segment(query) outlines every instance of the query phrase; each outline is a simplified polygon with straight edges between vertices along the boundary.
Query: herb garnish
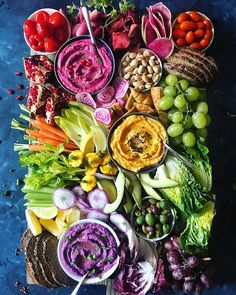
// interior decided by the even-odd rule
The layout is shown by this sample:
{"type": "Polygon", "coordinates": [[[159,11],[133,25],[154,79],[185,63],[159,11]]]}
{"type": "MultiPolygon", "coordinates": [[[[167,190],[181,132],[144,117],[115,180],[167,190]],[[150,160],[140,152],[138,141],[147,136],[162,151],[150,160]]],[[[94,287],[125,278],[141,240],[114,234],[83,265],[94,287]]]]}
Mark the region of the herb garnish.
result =
{"type": "Polygon", "coordinates": [[[95,254],[91,253],[87,255],[87,259],[89,260],[93,260],[96,259],[97,256],[95,254]]]}
{"type": "Polygon", "coordinates": [[[94,267],[93,269],[90,269],[92,270],[88,273],[91,275],[95,274],[96,270],[94,267]]]}
{"type": "Polygon", "coordinates": [[[105,262],[110,262],[111,261],[111,257],[107,256],[105,259],[105,262]]]}

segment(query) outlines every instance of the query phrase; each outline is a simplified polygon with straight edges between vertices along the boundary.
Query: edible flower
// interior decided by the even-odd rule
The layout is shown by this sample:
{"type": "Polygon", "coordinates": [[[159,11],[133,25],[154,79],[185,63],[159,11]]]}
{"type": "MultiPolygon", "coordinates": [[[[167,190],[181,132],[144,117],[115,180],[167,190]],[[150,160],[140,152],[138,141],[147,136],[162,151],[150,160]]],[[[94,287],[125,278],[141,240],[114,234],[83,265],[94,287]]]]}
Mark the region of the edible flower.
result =
{"type": "Polygon", "coordinates": [[[92,175],[87,175],[83,177],[81,181],[81,184],[80,184],[83,190],[87,192],[90,192],[96,185],[96,177],[92,175]]]}
{"type": "Polygon", "coordinates": [[[100,153],[87,153],[85,157],[85,161],[87,162],[88,166],[92,168],[97,168],[100,164],[101,166],[102,161],[102,157],[100,153]]]}
{"type": "Polygon", "coordinates": [[[76,151],[73,151],[69,154],[68,159],[69,165],[70,165],[75,168],[80,167],[80,166],[83,162],[84,157],[83,153],[79,150],[74,150],[76,151]]]}
{"type": "Polygon", "coordinates": [[[112,175],[113,175],[117,174],[118,170],[116,166],[110,161],[110,162],[107,163],[107,164],[100,166],[100,169],[103,174],[112,175]]]}

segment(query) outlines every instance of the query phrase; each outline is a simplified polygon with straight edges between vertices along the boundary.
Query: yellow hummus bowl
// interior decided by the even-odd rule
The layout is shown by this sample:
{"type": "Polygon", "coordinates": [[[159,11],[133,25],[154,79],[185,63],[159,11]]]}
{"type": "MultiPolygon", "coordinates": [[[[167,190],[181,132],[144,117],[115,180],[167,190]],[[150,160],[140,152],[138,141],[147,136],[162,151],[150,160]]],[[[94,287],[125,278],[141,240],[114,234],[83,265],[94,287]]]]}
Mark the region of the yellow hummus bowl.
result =
{"type": "Polygon", "coordinates": [[[115,122],[115,123],[110,130],[107,140],[107,148],[114,163],[120,168],[126,171],[134,173],[148,173],[156,169],[163,161],[167,153],[167,150],[164,143],[168,143],[168,136],[166,130],[158,118],[148,114],[139,112],[125,115],[115,122]]]}

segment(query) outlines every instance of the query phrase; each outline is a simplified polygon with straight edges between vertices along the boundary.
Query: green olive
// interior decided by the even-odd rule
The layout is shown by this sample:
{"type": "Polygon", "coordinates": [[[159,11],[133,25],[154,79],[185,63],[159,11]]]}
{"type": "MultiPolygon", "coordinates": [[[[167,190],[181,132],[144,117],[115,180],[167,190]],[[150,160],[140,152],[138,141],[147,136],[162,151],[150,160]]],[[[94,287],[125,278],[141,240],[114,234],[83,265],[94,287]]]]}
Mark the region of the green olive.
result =
{"type": "Polygon", "coordinates": [[[146,236],[149,240],[153,235],[153,233],[150,232],[146,234],[146,236]]]}
{"type": "Polygon", "coordinates": [[[138,210],[135,211],[135,216],[141,216],[141,212],[138,210]]]}
{"type": "Polygon", "coordinates": [[[168,217],[165,215],[161,215],[160,214],[159,219],[162,224],[166,224],[168,221],[168,217]]]}
{"type": "Polygon", "coordinates": [[[150,209],[149,207],[146,209],[148,213],[152,213],[151,207],[150,209]]]}
{"type": "Polygon", "coordinates": [[[145,216],[145,220],[148,226],[149,225],[154,225],[156,221],[156,218],[154,217],[155,216],[149,213],[145,216]]]}
{"type": "Polygon", "coordinates": [[[148,200],[150,204],[156,204],[158,202],[154,199],[150,199],[148,200]]]}
{"type": "Polygon", "coordinates": [[[156,235],[157,237],[161,237],[163,234],[162,229],[158,229],[157,231],[156,229],[156,235]]]}
{"type": "Polygon", "coordinates": [[[168,214],[170,211],[167,209],[163,210],[162,210],[161,214],[164,215],[168,214]]]}
{"type": "Polygon", "coordinates": [[[163,226],[163,230],[164,234],[168,234],[170,231],[170,225],[168,224],[164,224],[163,226]]]}
{"type": "Polygon", "coordinates": [[[140,225],[143,225],[145,222],[145,217],[141,215],[142,216],[138,216],[136,219],[136,223],[140,225]]]}
{"type": "Polygon", "coordinates": [[[156,231],[157,230],[161,230],[162,229],[162,225],[159,223],[155,224],[156,231]]]}
{"type": "Polygon", "coordinates": [[[170,205],[168,201],[166,200],[162,200],[160,203],[160,207],[163,209],[169,209],[170,207],[170,205]]]}
{"type": "Polygon", "coordinates": [[[146,226],[144,225],[142,225],[142,230],[144,234],[147,234],[149,232],[146,230],[146,226]]]}

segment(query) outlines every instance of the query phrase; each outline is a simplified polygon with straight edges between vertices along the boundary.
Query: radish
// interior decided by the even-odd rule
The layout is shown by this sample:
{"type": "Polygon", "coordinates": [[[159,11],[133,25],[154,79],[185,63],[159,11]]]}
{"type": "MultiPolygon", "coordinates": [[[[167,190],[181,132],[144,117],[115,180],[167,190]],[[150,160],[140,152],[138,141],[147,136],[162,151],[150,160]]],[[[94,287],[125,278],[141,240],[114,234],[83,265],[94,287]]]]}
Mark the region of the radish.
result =
{"type": "Polygon", "coordinates": [[[92,211],[90,211],[87,216],[88,219],[94,219],[102,221],[106,221],[108,219],[108,215],[105,214],[101,212],[94,210],[92,211]]]}
{"type": "Polygon", "coordinates": [[[160,59],[164,59],[169,57],[172,53],[174,49],[174,43],[172,39],[166,38],[158,38],[156,39],[148,45],[148,48],[158,55],[160,59]]]}
{"type": "Polygon", "coordinates": [[[105,206],[108,202],[108,198],[106,192],[104,190],[100,189],[95,189],[88,193],[87,199],[89,204],[92,208],[97,209],[103,210],[105,206]]]}
{"type": "Polygon", "coordinates": [[[55,190],[53,194],[53,200],[55,205],[58,209],[65,210],[71,208],[75,203],[75,196],[73,192],[67,189],[61,188],[59,188],[55,190]]]}
{"type": "Polygon", "coordinates": [[[79,197],[83,199],[84,200],[86,199],[86,195],[84,190],[83,190],[81,186],[75,186],[74,188],[73,186],[72,192],[74,193],[76,197],[79,197]]]}

